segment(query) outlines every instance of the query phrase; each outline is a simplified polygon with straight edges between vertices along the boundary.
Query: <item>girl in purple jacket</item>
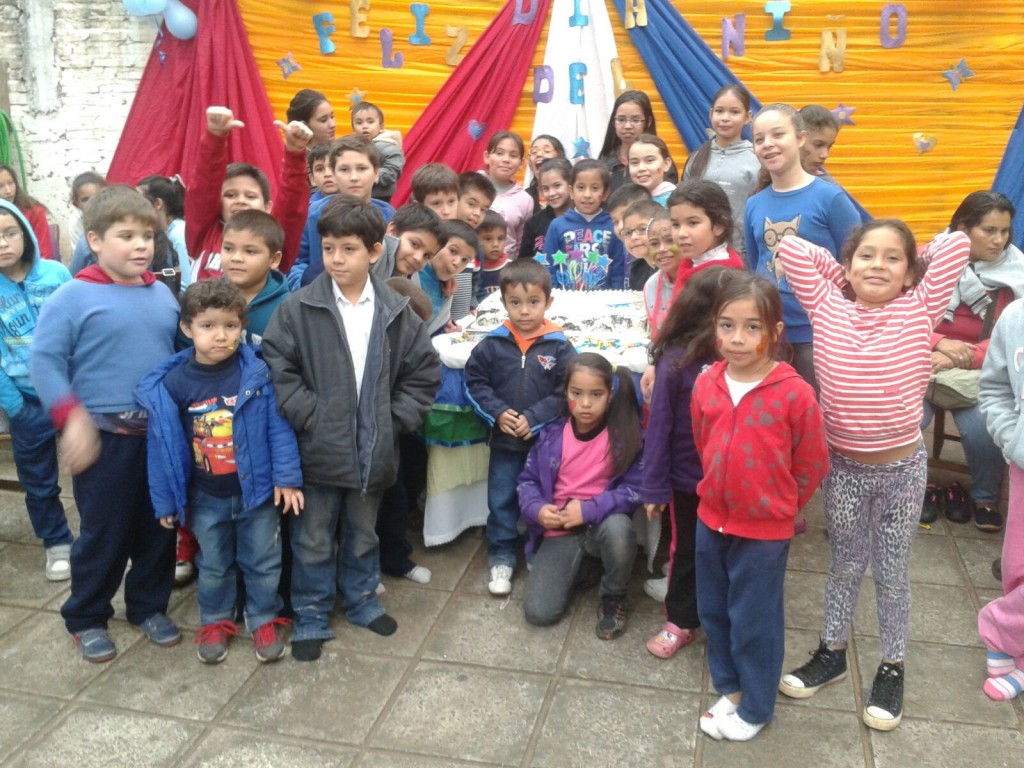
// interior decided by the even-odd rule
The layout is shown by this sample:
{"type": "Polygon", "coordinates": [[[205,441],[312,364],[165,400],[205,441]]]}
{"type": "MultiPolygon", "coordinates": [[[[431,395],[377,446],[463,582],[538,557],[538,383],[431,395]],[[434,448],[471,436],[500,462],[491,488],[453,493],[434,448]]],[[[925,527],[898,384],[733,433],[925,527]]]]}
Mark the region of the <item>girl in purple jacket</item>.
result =
{"type": "Polygon", "coordinates": [[[631,516],[641,500],[637,490],[642,476],[642,438],[638,400],[628,371],[614,371],[608,360],[594,353],[582,353],[568,365],[566,394],[570,416],[542,429],[519,477],[519,503],[527,525],[526,555],[531,567],[525,588],[524,609],[527,622],[541,626],[557,623],[566,611],[573,588],[582,584],[584,572],[603,569],[596,634],[602,640],[613,640],[625,631],[627,620],[626,592],[636,552],[636,539],[631,516]]]}
{"type": "Polygon", "coordinates": [[[667,659],[695,639],[698,620],[694,555],[698,504],[697,485],[703,476],[701,461],[694,444],[690,407],[690,399],[696,377],[716,359],[715,330],[710,318],[721,289],[742,272],[713,265],[693,275],[672,307],[651,350],[656,373],[644,446],[644,471],[641,492],[649,520],[660,514],[667,505],[670,509],[672,538],[667,593],[665,600],[666,619],[663,629],[648,641],[647,650],[657,657],[667,659]]]}

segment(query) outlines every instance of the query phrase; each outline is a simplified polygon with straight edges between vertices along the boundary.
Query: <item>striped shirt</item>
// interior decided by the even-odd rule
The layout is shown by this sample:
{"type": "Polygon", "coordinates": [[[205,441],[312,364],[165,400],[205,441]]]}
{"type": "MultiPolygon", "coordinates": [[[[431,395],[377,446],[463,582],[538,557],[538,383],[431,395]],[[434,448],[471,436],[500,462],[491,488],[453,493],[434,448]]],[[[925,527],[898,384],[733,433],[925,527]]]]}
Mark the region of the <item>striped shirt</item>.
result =
{"type": "Polygon", "coordinates": [[[918,257],[929,266],[922,282],[883,307],[867,308],[843,296],[844,270],[829,251],[792,235],[783,239],[778,251],[790,285],[812,322],[815,373],[821,388],[820,399],[828,442],[837,450],[879,452],[908,445],[920,439],[924,395],[931,373],[931,332],[942,317],[955,286],[966,266],[970,249],[969,239],[962,232],[938,236],[918,257]]]}

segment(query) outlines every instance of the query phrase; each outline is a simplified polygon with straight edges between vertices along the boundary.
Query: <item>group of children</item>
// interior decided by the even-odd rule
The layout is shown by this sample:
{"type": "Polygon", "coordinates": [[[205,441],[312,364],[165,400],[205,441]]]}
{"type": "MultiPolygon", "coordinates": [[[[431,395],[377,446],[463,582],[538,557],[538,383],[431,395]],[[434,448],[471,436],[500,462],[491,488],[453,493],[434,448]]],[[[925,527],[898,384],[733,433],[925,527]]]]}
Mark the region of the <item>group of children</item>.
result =
{"type": "MultiPolygon", "coordinates": [[[[525,618],[534,625],[554,624],[565,614],[574,588],[599,581],[598,636],[609,641],[627,629],[626,593],[637,549],[632,513],[670,514],[672,541],[663,626],[646,647],[667,660],[705,631],[712,682],[721,697],[700,719],[701,730],[714,739],[749,740],[773,718],[776,691],[802,698],[845,676],[849,624],[868,562],[876,584],[882,656],[863,715],[868,726],[886,731],[900,724],[909,611],[909,554],[927,479],[920,429],[932,332],[968,259],[969,239],[958,232],[940,236],[920,253],[906,224],[889,218],[864,224],[845,191],[822,177],[821,165],[837,129],[813,142],[798,110],[776,103],[751,116],[747,92],[728,85],[710,105],[714,136],[686,164],[681,185],[666,181],[675,168],[640,99],[622,94],[613,113],[616,160],[566,161],[554,137],[535,138],[528,158],[543,208],[515,181],[526,152],[520,137],[503,130],[489,139],[480,174],[430,163],[412,173],[412,201],[395,210],[389,201],[380,109],[361,103],[353,112],[353,134],[333,141],[334,113],[311,96],[281,125],[287,144],[272,209],[268,176],[254,165],[227,162],[227,135],[242,128],[228,109],[212,107],[183,209],[167,202],[153,179],[133,188],[96,184],[81,221],[91,260],[74,276],[44,254],[17,201],[0,200],[0,289],[5,297],[0,404],[11,416],[14,453],[34,528],[47,550],[47,578],[72,578],[62,615],[85,660],[101,663],[117,654],[106,627],[124,570],[127,619],[160,646],[182,638],[166,611],[175,570],[175,526],[193,535],[200,610],[199,659],[216,664],[227,654],[239,602],[259,660],[284,656],[286,615],[292,615],[291,654],[299,662],[318,659],[338,597],[349,622],[387,636],[398,627],[379,599],[381,570],[425,584],[431,573],[410,560],[404,521],[411,501],[398,478],[423,462],[406,437],[419,428],[442,379],[430,335],[454,330],[482,296],[498,290],[509,318],[476,345],[465,369],[465,394],[490,429],[487,538],[489,592],[510,595],[518,559],[519,524],[526,528],[525,618]],[[631,376],[595,354],[576,354],[564,331],[545,317],[553,290],[628,287],[643,291],[653,343],[639,398],[631,376]],[[831,552],[821,643],[807,664],[783,676],[783,580],[798,513],[823,482],[831,552]],[[180,300],[150,272],[158,233],[183,212],[189,283],[180,300]],[[82,521],[73,545],[57,489],[57,431],[82,521]],[[767,186],[755,194],[759,167],[767,186]]],[[[1007,597],[985,610],[991,688],[1007,699],[1024,685],[1020,558],[1013,552],[1007,597]]],[[[1020,385],[1011,310],[993,340],[1002,351],[983,381],[1000,444],[1013,461],[1020,385]]]]}

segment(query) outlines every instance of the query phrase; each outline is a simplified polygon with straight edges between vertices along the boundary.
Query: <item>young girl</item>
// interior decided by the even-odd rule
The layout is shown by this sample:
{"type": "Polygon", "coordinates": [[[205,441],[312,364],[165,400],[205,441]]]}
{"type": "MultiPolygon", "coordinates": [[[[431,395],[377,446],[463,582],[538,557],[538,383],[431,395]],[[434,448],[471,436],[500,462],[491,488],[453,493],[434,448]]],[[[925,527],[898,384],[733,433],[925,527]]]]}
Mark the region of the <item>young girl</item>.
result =
{"type": "Polygon", "coordinates": [[[55,248],[51,235],[45,207],[20,188],[14,168],[6,164],[0,164],[0,198],[15,205],[30,224],[37,240],[40,259],[55,259],[55,248]]]}
{"type": "Polygon", "coordinates": [[[909,561],[912,539],[917,527],[926,484],[927,456],[921,438],[922,400],[931,372],[929,352],[932,330],[943,314],[970,252],[970,241],[964,233],[938,236],[918,258],[913,234],[902,221],[884,218],[860,227],[843,246],[841,266],[828,250],[796,237],[786,237],[778,249],[792,289],[809,314],[814,332],[814,350],[832,464],[824,485],[824,505],[832,558],[826,586],[824,626],[820,643],[811,660],[782,679],[779,688],[784,694],[802,699],[846,675],[846,642],[860,586],[869,559],[874,576],[882,656],[862,718],[869,727],[887,731],[898,726],[902,713],[904,661],[910,613],[909,561]]]}
{"type": "Polygon", "coordinates": [[[746,202],[756,188],[761,165],[754,152],[752,143],[742,138],[743,128],[751,122],[751,97],[748,91],[738,84],[730,84],[721,88],[713,98],[710,113],[710,122],[714,135],[691,155],[684,169],[683,181],[702,179],[713,181],[721,186],[729,200],[734,224],[733,240],[742,257],[745,252],[742,232],[746,202]]]}
{"type": "Polygon", "coordinates": [[[538,174],[541,194],[546,202],[545,206],[536,211],[526,224],[523,233],[519,258],[532,258],[539,252],[543,252],[545,239],[549,226],[554,219],[564,214],[572,206],[571,189],[572,164],[562,156],[543,160],[539,167],[538,174]]]}
{"type": "Polygon", "coordinates": [[[723,358],[695,380],[691,405],[694,441],[705,475],[696,488],[699,500],[695,551],[699,619],[708,639],[708,663],[713,685],[722,696],[700,719],[700,729],[713,738],[744,742],[754,737],[772,717],[784,653],[783,582],[796,512],[810,499],[825,473],[828,459],[820,413],[813,390],[788,364],[776,361],[783,328],[781,299],[775,287],[763,278],[739,272],[720,293],[713,313],[718,351],[723,358]]]}
{"type": "Polygon", "coordinates": [[[540,210],[542,204],[546,203],[546,199],[541,188],[540,175],[540,166],[549,159],[566,157],[564,146],[558,138],[547,134],[542,134],[534,138],[530,145],[528,163],[532,177],[529,184],[525,190],[533,200],[535,210],[540,210]]]}
{"type": "Polygon", "coordinates": [[[69,226],[69,241],[73,248],[84,235],[82,224],[82,213],[86,205],[97,192],[106,185],[105,178],[97,172],[89,171],[78,175],[73,179],[71,189],[71,202],[74,209],[69,226]]]}
{"type": "Polygon", "coordinates": [[[484,155],[484,172],[494,185],[497,193],[491,207],[505,218],[508,228],[506,239],[506,252],[511,260],[517,258],[525,224],[534,213],[534,203],[532,198],[518,183],[515,178],[522,164],[524,152],[524,143],[518,135],[508,131],[499,131],[491,137],[484,155]]]}
{"type": "MultiPolygon", "coordinates": [[[[613,192],[629,181],[628,164],[630,147],[641,133],[657,134],[656,124],[650,99],[645,92],[637,90],[628,90],[619,95],[615,100],[607,128],[599,159],[606,163],[611,174],[610,188],[613,192]]],[[[678,174],[674,164],[669,170],[668,179],[673,182],[678,181],[678,174]]]]}
{"type": "Polygon", "coordinates": [[[181,294],[188,287],[191,274],[189,256],[185,240],[184,199],[185,190],[179,178],[169,178],[157,175],[144,177],[136,187],[153,205],[157,215],[158,226],[162,228],[173,246],[181,273],[181,294]]]}
{"type": "Polygon", "coordinates": [[[1003,596],[991,601],[981,610],[978,620],[979,634],[987,649],[988,678],[983,685],[984,692],[995,701],[1007,701],[1021,695],[1024,685],[1024,443],[1021,439],[1021,415],[1018,408],[1024,395],[1024,377],[1021,360],[1024,349],[1024,300],[1017,300],[1009,305],[996,323],[986,357],[980,381],[979,404],[992,437],[1009,461],[1009,505],[1002,552],[1002,574],[1003,596]]]}
{"type": "Polygon", "coordinates": [[[801,164],[801,149],[807,138],[800,113],[786,104],[772,104],[762,109],[753,120],[754,152],[771,177],[771,186],[749,198],[746,205],[744,223],[745,248],[751,269],[776,284],[780,290],[784,307],[785,337],[793,349],[793,364],[802,377],[818,390],[813,363],[810,323],[794,294],[777,257],[779,243],[785,235],[797,235],[828,250],[835,258],[849,233],[860,224],[860,217],[842,189],[807,174],[801,164]]]}
{"type": "Polygon", "coordinates": [[[636,539],[631,517],[640,500],[637,490],[642,474],[641,453],[642,439],[637,399],[628,371],[613,372],[610,362],[596,353],[583,353],[574,358],[567,367],[567,395],[569,418],[551,423],[540,432],[519,478],[519,504],[527,525],[526,557],[532,563],[523,600],[527,622],[542,626],[556,623],[564,615],[573,587],[577,584],[585,557],[599,558],[604,569],[600,587],[601,602],[596,633],[600,639],[611,640],[625,632],[627,620],[626,593],[636,551],[636,539]]]}
{"type": "Polygon", "coordinates": [[[696,377],[715,357],[715,330],[709,320],[721,289],[741,272],[712,265],[693,277],[671,309],[651,350],[657,373],[644,442],[644,478],[641,493],[650,520],[670,505],[672,538],[669,575],[665,600],[666,620],[663,629],[648,641],[647,648],[654,656],[667,659],[694,639],[699,625],[694,562],[694,549],[698,501],[696,487],[702,476],[700,460],[694,447],[690,407],[691,394],[696,377]]]}
{"type": "Polygon", "coordinates": [[[663,140],[652,134],[642,133],[629,148],[628,158],[630,179],[650,191],[654,202],[664,206],[675,185],[666,180],[666,174],[673,164],[667,146],[663,140]]]}

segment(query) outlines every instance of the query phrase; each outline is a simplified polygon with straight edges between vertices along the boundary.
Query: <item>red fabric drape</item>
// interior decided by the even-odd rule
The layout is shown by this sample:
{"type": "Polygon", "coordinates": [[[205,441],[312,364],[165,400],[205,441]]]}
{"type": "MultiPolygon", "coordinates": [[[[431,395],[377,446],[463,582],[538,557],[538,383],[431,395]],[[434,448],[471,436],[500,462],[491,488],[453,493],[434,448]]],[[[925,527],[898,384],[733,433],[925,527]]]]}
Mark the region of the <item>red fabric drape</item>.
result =
{"type": "Polygon", "coordinates": [[[412,171],[428,162],[443,162],[458,172],[480,169],[489,136],[500,130],[506,130],[511,124],[522,93],[522,89],[549,9],[550,0],[509,0],[459,64],[403,140],[407,172],[400,177],[392,202],[397,205],[406,201],[410,194],[412,171]],[[513,24],[513,18],[533,8],[537,10],[529,24],[513,24]],[[471,134],[471,123],[478,128],[478,138],[471,134]]]}
{"type": "Polygon", "coordinates": [[[206,125],[205,113],[208,106],[228,106],[246,127],[230,133],[229,162],[245,160],[266,171],[275,189],[283,151],[283,139],[273,123],[274,119],[239,10],[234,0],[182,0],[198,16],[198,29],[193,40],[181,41],[162,28],[163,36],[157,39],[147,64],[108,172],[108,181],[133,184],[148,174],[171,175],[181,173],[187,186],[192,181],[184,175],[193,165],[206,125]]]}

